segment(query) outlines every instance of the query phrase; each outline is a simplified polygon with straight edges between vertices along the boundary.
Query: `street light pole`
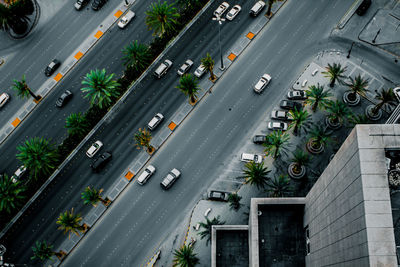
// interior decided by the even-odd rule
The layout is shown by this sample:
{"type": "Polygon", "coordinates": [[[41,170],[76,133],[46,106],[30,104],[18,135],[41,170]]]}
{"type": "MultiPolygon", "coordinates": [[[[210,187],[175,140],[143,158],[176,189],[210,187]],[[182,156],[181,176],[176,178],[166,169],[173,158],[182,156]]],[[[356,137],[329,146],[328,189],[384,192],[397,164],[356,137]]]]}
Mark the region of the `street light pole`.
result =
{"type": "Polygon", "coordinates": [[[348,52],[347,58],[350,58],[350,54],[352,50],[353,46],[355,43],[354,41],[353,41],[350,48],[348,52]]]}
{"type": "Polygon", "coordinates": [[[219,39],[220,53],[221,63],[220,70],[222,70],[222,72],[225,68],[223,62],[222,48],[221,41],[221,30],[222,22],[226,20],[225,19],[220,17],[221,16],[216,16],[216,18],[211,18],[214,20],[218,21],[219,27],[218,26],[219,30],[219,39]]]}
{"type": "Polygon", "coordinates": [[[380,28],[376,34],[373,40],[372,39],[372,43],[375,43],[376,41],[377,36],[380,34],[381,28],[380,28]]]}
{"type": "Polygon", "coordinates": [[[128,0],[124,0],[125,4],[125,6],[129,6],[129,4],[128,0]]]}

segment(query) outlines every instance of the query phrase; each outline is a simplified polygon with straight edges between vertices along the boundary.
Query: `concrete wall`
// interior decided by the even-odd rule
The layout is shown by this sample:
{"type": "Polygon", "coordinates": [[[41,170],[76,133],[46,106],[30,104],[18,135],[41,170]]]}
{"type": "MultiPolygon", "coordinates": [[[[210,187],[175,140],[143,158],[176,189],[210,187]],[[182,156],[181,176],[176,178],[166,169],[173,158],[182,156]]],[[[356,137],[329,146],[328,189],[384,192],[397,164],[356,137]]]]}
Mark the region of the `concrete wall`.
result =
{"type": "Polygon", "coordinates": [[[309,227],[311,252],[306,258],[306,266],[397,266],[392,218],[388,183],[384,152],[384,147],[400,147],[400,125],[358,125],[351,133],[309,193],[306,198],[304,225],[309,227]]]}

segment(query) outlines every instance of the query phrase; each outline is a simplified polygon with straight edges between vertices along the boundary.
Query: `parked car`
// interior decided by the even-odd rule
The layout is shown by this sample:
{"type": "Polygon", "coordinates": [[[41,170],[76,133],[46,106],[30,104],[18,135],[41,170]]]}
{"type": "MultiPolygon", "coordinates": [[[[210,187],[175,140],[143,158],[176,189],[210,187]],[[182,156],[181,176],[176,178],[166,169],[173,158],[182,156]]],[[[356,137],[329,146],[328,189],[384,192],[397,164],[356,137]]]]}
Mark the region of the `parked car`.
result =
{"type": "Polygon", "coordinates": [[[174,168],[175,169],[172,169],[162,181],[160,184],[163,189],[169,189],[179,177],[180,177],[181,173],[178,169],[174,168]]]}
{"type": "Polygon", "coordinates": [[[9,100],[10,98],[9,94],[5,93],[2,93],[0,96],[0,108],[4,106],[9,100]]]}
{"type": "Polygon", "coordinates": [[[61,64],[62,63],[58,60],[56,59],[52,59],[54,60],[46,67],[45,72],[44,72],[46,76],[51,76],[54,72],[61,64]]]}
{"type": "Polygon", "coordinates": [[[289,91],[287,95],[287,98],[291,100],[303,100],[307,99],[307,95],[305,91],[302,91],[297,90],[293,91],[289,91]]]}
{"type": "Polygon", "coordinates": [[[227,19],[231,21],[236,17],[241,10],[241,6],[239,5],[235,5],[228,13],[226,16],[226,20],[227,19]]]}
{"type": "Polygon", "coordinates": [[[105,166],[112,158],[112,154],[109,152],[104,152],[104,153],[100,155],[97,159],[95,159],[91,165],[92,170],[96,172],[100,170],[105,167],[105,166]]]}
{"type": "Polygon", "coordinates": [[[254,161],[256,163],[260,163],[264,160],[263,159],[262,155],[253,154],[249,153],[242,153],[240,159],[241,161],[246,162],[250,162],[254,161]]]}
{"type": "Polygon", "coordinates": [[[88,4],[90,0],[77,0],[74,6],[75,6],[76,10],[80,10],[88,4]]]}
{"type": "Polygon", "coordinates": [[[166,74],[166,73],[171,67],[173,63],[169,60],[167,59],[162,63],[160,64],[158,68],[154,71],[154,75],[158,78],[160,78],[164,75],[166,74]]]}
{"type": "Polygon", "coordinates": [[[192,66],[193,65],[193,61],[189,59],[187,60],[186,61],[182,66],[181,64],[181,66],[178,70],[177,72],[179,76],[181,76],[185,74],[192,66]]]}
{"type": "Polygon", "coordinates": [[[288,111],[278,110],[273,110],[271,113],[271,117],[272,119],[285,120],[293,120],[292,116],[291,115],[288,111]]]}
{"type": "Polygon", "coordinates": [[[397,87],[393,89],[393,91],[398,101],[400,102],[400,87],[397,87]]]}
{"type": "Polygon", "coordinates": [[[255,135],[253,138],[253,143],[258,144],[263,144],[267,142],[267,138],[269,138],[265,135],[255,135]]]}
{"type": "Polygon", "coordinates": [[[118,27],[122,29],[125,28],[128,23],[135,17],[135,13],[133,11],[129,10],[119,21],[118,23],[118,27]]]}
{"type": "Polygon", "coordinates": [[[228,196],[230,195],[226,192],[219,191],[215,190],[210,190],[212,191],[208,192],[208,199],[213,200],[224,201],[228,201],[228,196]]]}
{"type": "Polygon", "coordinates": [[[65,92],[61,94],[61,95],[56,101],[56,107],[62,108],[60,107],[62,107],[69,102],[73,95],[71,91],[67,90],[65,92]]]}
{"type": "Polygon", "coordinates": [[[103,143],[99,140],[92,144],[92,146],[87,150],[86,155],[90,158],[91,158],[100,150],[103,145],[103,143]]]}
{"type": "Polygon", "coordinates": [[[261,93],[264,89],[269,83],[271,79],[271,76],[268,74],[264,74],[256,84],[254,87],[254,91],[257,93],[261,93]]]}
{"type": "Polygon", "coordinates": [[[206,70],[205,66],[201,64],[195,71],[194,74],[196,77],[201,78],[206,71],[206,70]]]}
{"type": "Polygon", "coordinates": [[[137,180],[138,184],[143,185],[147,182],[150,177],[156,172],[156,168],[152,165],[148,165],[146,168],[138,178],[137,180]]]}
{"type": "Polygon", "coordinates": [[[11,178],[13,183],[17,183],[16,182],[21,180],[26,173],[27,169],[24,165],[23,165],[19,167],[15,172],[11,178]]]}
{"type": "Polygon", "coordinates": [[[268,125],[268,129],[273,130],[279,130],[286,131],[288,127],[288,124],[284,122],[269,122],[268,125]]]}
{"type": "Polygon", "coordinates": [[[92,9],[96,11],[102,8],[102,6],[108,1],[106,0],[94,0],[94,2],[92,4],[92,9]]]}
{"type": "Polygon", "coordinates": [[[222,2],[224,3],[221,3],[219,7],[215,10],[213,14],[217,17],[218,16],[222,16],[225,11],[229,8],[229,4],[226,2],[222,2]]]}
{"type": "Polygon", "coordinates": [[[302,109],[302,104],[294,101],[288,100],[282,100],[280,103],[280,107],[284,109],[291,110],[295,109],[296,108],[298,110],[302,109]]]}
{"type": "Polygon", "coordinates": [[[161,113],[157,113],[150,121],[148,124],[148,128],[151,130],[154,130],[161,122],[164,118],[164,117],[161,113]]]}
{"type": "Polygon", "coordinates": [[[363,0],[363,1],[359,6],[356,11],[357,15],[362,16],[366,13],[369,8],[371,4],[371,0],[363,0]]]}
{"type": "Polygon", "coordinates": [[[249,13],[253,16],[257,16],[266,5],[264,1],[258,1],[251,9],[249,13]]]}

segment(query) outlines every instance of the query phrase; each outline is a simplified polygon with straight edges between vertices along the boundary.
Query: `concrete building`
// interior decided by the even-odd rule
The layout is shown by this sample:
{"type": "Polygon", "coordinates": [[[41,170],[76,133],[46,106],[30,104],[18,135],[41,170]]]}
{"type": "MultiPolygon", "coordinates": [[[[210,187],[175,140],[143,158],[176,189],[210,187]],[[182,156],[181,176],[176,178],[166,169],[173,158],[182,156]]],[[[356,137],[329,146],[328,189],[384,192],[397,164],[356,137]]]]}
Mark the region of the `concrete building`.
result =
{"type": "MultiPolygon", "coordinates": [[[[248,229],[249,266],[255,267],[262,266],[358,266],[398,266],[392,209],[396,211],[399,207],[392,207],[391,202],[396,203],[400,201],[391,199],[388,177],[388,168],[395,164],[388,164],[388,151],[400,148],[400,125],[389,125],[359,125],[355,127],[305,198],[266,198],[252,199],[248,226],[240,226],[243,230],[248,229]],[[267,224],[265,218],[275,217],[275,221],[270,219],[267,224]],[[279,242],[287,246],[278,246],[279,242]]],[[[212,234],[212,266],[224,266],[217,263],[220,252],[225,250],[218,249],[225,244],[217,241],[219,233],[228,230],[230,226],[213,227],[212,234]]],[[[392,158],[392,163],[400,159],[392,158]]]]}

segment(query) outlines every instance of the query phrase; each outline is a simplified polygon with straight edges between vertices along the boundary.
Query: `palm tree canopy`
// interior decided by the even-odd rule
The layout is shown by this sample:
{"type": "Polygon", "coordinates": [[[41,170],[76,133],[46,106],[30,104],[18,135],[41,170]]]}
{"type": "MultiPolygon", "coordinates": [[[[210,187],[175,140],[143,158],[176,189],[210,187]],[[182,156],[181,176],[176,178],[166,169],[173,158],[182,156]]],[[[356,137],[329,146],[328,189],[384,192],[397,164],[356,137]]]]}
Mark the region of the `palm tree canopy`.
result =
{"type": "Polygon", "coordinates": [[[366,97],[366,95],[368,84],[368,79],[363,79],[359,73],[354,79],[351,77],[349,77],[350,81],[350,82],[346,84],[352,92],[352,93],[357,94],[363,97],[366,97]]]}
{"type": "Polygon", "coordinates": [[[324,90],[324,86],[320,86],[318,82],[317,86],[314,85],[310,86],[308,90],[306,90],[307,98],[304,103],[311,105],[312,106],[312,110],[315,112],[317,108],[321,109],[325,108],[329,105],[330,101],[328,98],[332,96],[332,93],[328,90],[324,90]]]}
{"type": "Polygon", "coordinates": [[[145,21],[148,26],[149,30],[154,30],[153,36],[154,35],[162,36],[166,32],[175,29],[175,27],[178,23],[177,18],[179,18],[179,13],[177,13],[177,9],[174,7],[174,3],[169,4],[165,1],[161,4],[160,0],[158,2],[150,4],[150,10],[145,12],[146,16],[146,20],[145,21]]]}
{"type": "Polygon", "coordinates": [[[90,73],[87,73],[82,82],[82,84],[88,86],[80,89],[85,94],[84,98],[90,98],[90,105],[97,105],[101,108],[104,106],[109,106],[112,102],[112,98],[118,97],[119,95],[117,88],[119,85],[116,81],[112,80],[114,74],[107,75],[105,69],[100,70],[98,69],[94,70],[91,70],[90,73]]]}
{"type": "Polygon", "coordinates": [[[382,87],[381,91],[376,93],[375,100],[376,98],[379,102],[376,104],[374,109],[383,109],[385,110],[390,107],[391,108],[395,107],[398,103],[395,95],[392,88],[390,88],[386,90],[383,88],[382,87]]]}
{"type": "Polygon", "coordinates": [[[315,125],[312,129],[309,134],[309,137],[311,140],[312,138],[314,142],[318,144],[322,144],[324,145],[330,141],[330,137],[331,133],[327,131],[327,128],[321,125],[315,125]]]}
{"type": "Polygon", "coordinates": [[[32,247],[33,253],[34,254],[31,258],[32,260],[37,259],[41,260],[42,261],[50,259],[54,254],[54,252],[52,250],[53,246],[49,244],[44,240],[42,241],[36,241],[35,246],[32,247]]]}
{"type": "Polygon", "coordinates": [[[150,146],[150,142],[152,138],[151,133],[144,128],[139,128],[138,132],[134,134],[134,139],[138,148],[143,147],[149,148],[150,146]]]}
{"type": "Polygon", "coordinates": [[[65,234],[66,232],[74,233],[78,235],[79,235],[79,231],[83,228],[80,224],[82,218],[80,214],[74,214],[74,210],[72,207],[71,212],[67,211],[64,211],[66,212],[60,214],[57,221],[55,222],[59,225],[60,225],[58,229],[63,230],[65,234]]]}
{"type": "Polygon", "coordinates": [[[13,81],[14,83],[12,87],[17,93],[18,97],[22,98],[22,99],[26,97],[27,98],[30,96],[32,96],[32,93],[26,82],[25,74],[24,76],[23,74],[21,81],[16,80],[14,79],[13,81]]]}
{"type": "Polygon", "coordinates": [[[48,140],[41,138],[36,137],[25,141],[23,145],[16,146],[19,152],[15,157],[22,162],[24,166],[28,169],[30,175],[36,179],[41,175],[49,174],[57,167],[59,155],[55,147],[48,140]]]}
{"type": "Polygon", "coordinates": [[[295,109],[289,112],[292,118],[293,118],[292,122],[289,126],[289,128],[293,128],[294,129],[294,133],[297,134],[298,131],[303,132],[301,131],[307,132],[308,127],[309,129],[311,116],[307,110],[297,110],[296,106],[295,109]]]}
{"type": "Polygon", "coordinates": [[[10,213],[21,206],[23,204],[23,200],[27,197],[24,194],[26,190],[26,187],[22,186],[20,182],[13,183],[11,178],[6,174],[2,174],[4,175],[0,175],[0,212],[6,211],[4,212],[10,213]]]}
{"type": "Polygon", "coordinates": [[[267,138],[268,142],[263,144],[265,148],[266,156],[271,155],[275,159],[281,154],[286,154],[289,144],[289,140],[290,138],[288,134],[283,132],[279,130],[280,131],[275,131],[270,134],[267,138]]]}
{"type": "Polygon", "coordinates": [[[70,135],[73,135],[82,136],[86,134],[89,128],[89,124],[85,116],[83,115],[79,112],[80,113],[73,113],[69,115],[66,119],[66,123],[65,127],[70,135]]]}
{"type": "Polygon", "coordinates": [[[245,183],[248,184],[254,185],[259,189],[264,189],[267,184],[268,179],[269,179],[268,175],[271,171],[266,167],[264,167],[264,162],[261,163],[249,162],[245,164],[245,168],[242,170],[243,176],[241,177],[246,179],[245,183]]]}
{"type": "Polygon", "coordinates": [[[328,117],[332,120],[337,121],[341,124],[344,118],[348,118],[352,113],[348,106],[342,102],[338,100],[334,101],[332,101],[329,105],[326,110],[329,112],[328,117]]]}
{"type": "Polygon", "coordinates": [[[149,64],[152,60],[152,56],[148,46],[143,44],[139,44],[137,40],[124,47],[122,51],[125,56],[123,57],[124,63],[125,66],[129,66],[139,72],[143,71],[149,64]]]}
{"type": "Polygon", "coordinates": [[[214,217],[211,221],[208,217],[205,217],[206,221],[207,222],[201,222],[199,223],[200,227],[204,228],[204,230],[198,233],[200,235],[201,239],[203,239],[207,237],[207,241],[206,244],[207,246],[211,239],[211,235],[212,225],[222,225],[226,223],[224,221],[220,221],[220,216],[216,216],[218,217],[214,217]]]}
{"type": "Polygon", "coordinates": [[[228,201],[231,209],[238,210],[243,205],[240,202],[240,200],[243,198],[236,193],[232,193],[228,195],[228,201]]]}
{"type": "Polygon", "coordinates": [[[198,255],[194,253],[194,249],[193,246],[187,246],[183,245],[179,250],[175,250],[173,254],[174,254],[174,267],[192,267],[196,266],[199,262],[199,258],[195,257],[198,255]]]}
{"type": "Polygon", "coordinates": [[[89,186],[85,188],[84,192],[81,193],[81,197],[84,201],[84,204],[91,204],[94,206],[102,199],[101,194],[103,190],[104,189],[97,190],[93,188],[89,188],[91,187],[89,186]]]}
{"type": "Polygon", "coordinates": [[[205,58],[203,58],[201,59],[201,63],[205,68],[206,70],[210,72],[211,76],[211,79],[213,79],[215,78],[213,72],[215,64],[215,61],[214,61],[209,53],[207,53],[205,58]]]}
{"type": "Polygon", "coordinates": [[[293,154],[293,157],[292,162],[293,162],[301,166],[306,166],[310,163],[311,159],[310,155],[302,150],[301,149],[297,149],[293,154]]]}
{"type": "Polygon", "coordinates": [[[269,193],[271,197],[283,197],[285,196],[292,191],[292,187],[290,186],[290,182],[289,178],[285,175],[281,175],[276,178],[270,180],[268,184],[268,189],[265,191],[269,193]]]}
{"type": "Polygon", "coordinates": [[[326,71],[321,73],[326,77],[330,79],[330,86],[333,87],[336,80],[340,83],[341,83],[346,76],[344,74],[347,68],[347,67],[342,68],[341,64],[335,63],[332,65],[328,63],[328,66],[324,69],[326,69],[326,71]]]}
{"type": "Polygon", "coordinates": [[[353,113],[348,119],[348,121],[351,125],[353,127],[357,124],[370,124],[372,123],[370,119],[364,114],[354,115],[353,113]]]}
{"type": "Polygon", "coordinates": [[[180,89],[184,94],[190,98],[192,98],[196,99],[200,89],[198,85],[198,81],[197,80],[192,74],[186,74],[182,76],[179,81],[179,85],[176,88],[180,89]]]}

